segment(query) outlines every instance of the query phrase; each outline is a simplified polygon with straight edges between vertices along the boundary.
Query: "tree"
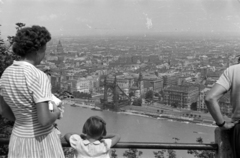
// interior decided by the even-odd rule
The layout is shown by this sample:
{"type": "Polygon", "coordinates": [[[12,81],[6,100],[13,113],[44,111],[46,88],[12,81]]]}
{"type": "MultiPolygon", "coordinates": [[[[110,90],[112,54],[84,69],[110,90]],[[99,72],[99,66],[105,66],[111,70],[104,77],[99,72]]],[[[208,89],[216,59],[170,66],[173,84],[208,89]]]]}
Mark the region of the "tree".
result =
{"type": "Polygon", "coordinates": [[[159,93],[155,93],[154,96],[156,97],[160,97],[160,94],[159,93]]]}
{"type": "MultiPolygon", "coordinates": [[[[8,38],[9,46],[7,46],[2,38],[0,36],[0,78],[3,72],[7,67],[13,63],[13,60],[15,60],[19,59],[19,56],[18,56],[11,51],[10,50],[10,49],[14,42],[14,36],[8,36],[8,38]]],[[[22,23],[16,23],[16,27],[17,31],[18,31],[24,27],[26,25],[22,23]]],[[[0,34],[1,36],[1,31],[0,34]]]]}
{"type": "Polygon", "coordinates": [[[164,154],[166,151],[164,148],[163,150],[157,151],[158,152],[153,151],[154,155],[155,158],[164,158],[164,154]]]}
{"type": "MultiPolygon", "coordinates": [[[[167,149],[164,149],[160,150],[156,152],[154,151],[153,153],[155,157],[156,158],[176,158],[176,151],[172,150],[173,149],[169,149],[165,150],[167,149]]],[[[175,142],[175,144],[176,142],[177,144],[180,139],[176,137],[171,138],[176,141],[175,142]]]]}
{"type": "Polygon", "coordinates": [[[116,149],[112,149],[111,152],[111,158],[117,158],[116,149]]]}
{"type": "Polygon", "coordinates": [[[74,97],[77,98],[78,98],[80,93],[78,91],[74,91],[73,94],[74,97]]]}
{"type": "Polygon", "coordinates": [[[168,151],[168,158],[176,158],[176,151],[175,151],[171,149],[166,150],[168,151]]]}
{"type": "Polygon", "coordinates": [[[153,92],[154,91],[150,90],[147,92],[146,93],[145,99],[148,100],[152,100],[153,98],[153,92]]]}
{"type": "MultiPolygon", "coordinates": [[[[0,115],[0,138],[9,138],[11,134],[12,128],[14,123],[13,122],[8,120],[4,118],[0,115]]],[[[0,155],[7,155],[8,151],[8,145],[0,145],[0,155]]]]}
{"type": "Polygon", "coordinates": [[[64,154],[66,158],[70,158],[74,157],[74,149],[69,147],[63,147],[64,154]]]}
{"type": "Polygon", "coordinates": [[[134,93],[135,92],[130,92],[129,95],[129,97],[135,96],[134,93]]]}
{"type": "MultiPolygon", "coordinates": [[[[0,78],[5,69],[13,63],[13,59],[14,60],[20,59],[18,58],[20,57],[11,52],[10,49],[14,41],[14,36],[8,36],[8,38],[9,46],[7,46],[2,38],[0,36],[0,78]]],[[[4,118],[0,115],[0,137],[5,138],[9,138],[11,134],[12,128],[14,123],[13,122],[8,120],[4,118]]],[[[0,155],[7,155],[8,151],[8,146],[6,146],[0,145],[0,155]]],[[[15,25],[17,25],[16,29],[19,30],[26,25],[22,23],[18,23],[15,25]]],[[[1,31],[0,34],[1,36],[1,31]]]]}
{"type": "Polygon", "coordinates": [[[154,157],[157,158],[176,158],[176,151],[172,150],[173,149],[169,149],[167,150],[163,149],[158,151],[157,152],[153,151],[154,157]]]}
{"type": "Polygon", "coordinates": [[[138,98],[134,100],[132,105],[139,106],[143,105],[142,104],[142,99],[140,98],[138,98]]]}
{"type": "Polygon", "coordinates": [[[178,106],[178,102],[175,102],[170,105],[174,108],[177,108],[178,106]]]}
{"type": "MultiPolygon", "coordinates": [[[[188,150],[187,153],[190,154],[194,155],[194,157],[201,158],[214,158],[215,156],[215,151],[211,151],[203,150],[205,151],[197,150],[188,150]]],[[[197,142],[201,144],[203,143],[203,139],[200,137],[196,139],[196,143],[197,142]]]]}
{"type": "Polygon", "coordinates": [[[142,151],[138,151],[138,149],[133,149],[129,148],[131,149],[125,151],[123,154],[124,157],[129,158],[138,158],[144,153],[142,151]]]}

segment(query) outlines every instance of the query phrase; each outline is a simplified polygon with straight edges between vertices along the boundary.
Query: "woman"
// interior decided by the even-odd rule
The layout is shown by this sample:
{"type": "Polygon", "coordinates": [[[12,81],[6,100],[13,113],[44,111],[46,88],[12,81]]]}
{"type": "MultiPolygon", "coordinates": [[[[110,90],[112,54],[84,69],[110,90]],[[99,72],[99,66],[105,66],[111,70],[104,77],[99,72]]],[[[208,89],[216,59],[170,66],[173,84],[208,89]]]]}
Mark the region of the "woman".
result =
{"type": "Polygon", "coordinates": [[[62,147],[57,132],[53,126],[54,122],[60,117],[61,111],[55,104],[53,107],[53,112],[50,112],[48,104],[52,97],[51,89],[51,85],[46,74],[35,67],[37,65],[42,61],[45,55],[46,47],[47,42],[51,40],[51,35],[45,27],[35,26],[30,27],[25,27],[18,31],[15,37],[13,47],[13,52],[21,57],[19,61],[14,61],[12,65],[5,70],[0,80],[0,84],[2,92],[2,96],[0,98],[2,109],[2,115],[10,120],[15,121],[15,122],[10,140],[8,157],[11,158],[53,158],[60,158],[64,157],[62,147]]]}

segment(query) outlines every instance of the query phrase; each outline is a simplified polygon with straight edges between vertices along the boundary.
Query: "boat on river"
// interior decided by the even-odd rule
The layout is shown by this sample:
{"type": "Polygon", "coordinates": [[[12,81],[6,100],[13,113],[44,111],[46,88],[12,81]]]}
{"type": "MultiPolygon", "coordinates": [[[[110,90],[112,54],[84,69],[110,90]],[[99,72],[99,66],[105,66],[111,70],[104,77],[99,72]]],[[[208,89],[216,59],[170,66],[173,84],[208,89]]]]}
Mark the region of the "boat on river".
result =
{"type": "Polygon", "coordinates": [[[94,107],[92,108],[91,109],[91,110],[100,111],[102,111],[102,109],[98,107],[94,107]]]}

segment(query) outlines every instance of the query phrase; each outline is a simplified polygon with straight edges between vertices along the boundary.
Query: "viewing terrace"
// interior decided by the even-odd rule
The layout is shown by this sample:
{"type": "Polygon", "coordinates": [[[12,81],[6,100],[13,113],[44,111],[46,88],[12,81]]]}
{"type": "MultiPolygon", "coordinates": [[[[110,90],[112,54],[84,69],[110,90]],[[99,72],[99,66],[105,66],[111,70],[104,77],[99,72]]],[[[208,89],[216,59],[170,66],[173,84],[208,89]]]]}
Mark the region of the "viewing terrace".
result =
{"type": "MultiPolygon", "coordinates": [[[[229,142],[229,135],[228,131],[224,130],[220,130],[220,128],[216,128],[215,131],[215,143],[211,144],[187,143],[165,143],[161,142],[157,143],[147,142],[120,142],[113,147],[113,148],[118,149],[130,148],[143,149],[164,149],[183,150],[211,150],[216,152],[216,158],[232,158],[232,151],[229,142]]],[[[9,139],[5,138],[1,138],[0,140],[0,144],[3,145],[8,145],[9,141],[9,139]]],[[[66,141],[62,140],[62,146],[65,147],[70,147],[70,146],[66,141]]]]}

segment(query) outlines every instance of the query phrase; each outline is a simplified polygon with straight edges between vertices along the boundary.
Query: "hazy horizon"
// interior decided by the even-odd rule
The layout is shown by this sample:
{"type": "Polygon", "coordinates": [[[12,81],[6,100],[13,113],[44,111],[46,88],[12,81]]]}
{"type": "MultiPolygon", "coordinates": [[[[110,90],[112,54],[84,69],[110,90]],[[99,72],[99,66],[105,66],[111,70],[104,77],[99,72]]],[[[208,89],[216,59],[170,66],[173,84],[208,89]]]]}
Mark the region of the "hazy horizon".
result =
{"type": "Polygon", "coordinates": [[[152,35],[162,35],[166,34],[179,35],[204,35],[208,36],[215,35],[240,35],[240,2],[237,0],[20,0],[0,0],[0,30],[3,38],[16,34],[15,23],[20,22],[25,23],[27,26],[36,25],[44,26],[51,32],[52,36],[106,36],[139,35],[143,36],[152,35]]]}

